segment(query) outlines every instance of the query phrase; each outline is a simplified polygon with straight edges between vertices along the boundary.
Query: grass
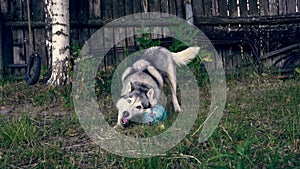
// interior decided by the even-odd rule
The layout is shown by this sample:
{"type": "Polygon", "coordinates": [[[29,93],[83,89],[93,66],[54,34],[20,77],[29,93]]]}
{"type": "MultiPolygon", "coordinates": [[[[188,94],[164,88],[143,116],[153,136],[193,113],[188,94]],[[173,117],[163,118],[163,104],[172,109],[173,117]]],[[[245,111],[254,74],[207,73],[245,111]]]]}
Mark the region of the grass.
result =
{"type": "MultiPolygon", "coordinates": [[[[296,168],[300,166],[300,84],[298,79],[282,81],[270,76],[260,77],[249,77],[231,78],[228,82],[228,96],[224,115],[217,129],[209,139],[202,143],[198,143],[199,133],[197,129],[206,118],[200,114],[193,129],[187,137],[169,151],[156,157],[137,159],[122,157],[111,154],[92,142],[81,127],[73,108],[70,93],[70,87],[54,88],[40,85],[28,86],[23,82],[1,82],[0,123],[0,168],[148,168],[235,168],[239,169],[246,168],[296,168]]],[[[160,125],[154,126],[132,125],[121,133],[137,137],[144,137],[161,132],[160,125]]],[[[103,104],[109,112],[105,118],[111,125],[115,124],[116,117],[113,113],[115,109],[108,94],[103,104]]],[[[208,87],[202,87],[200,93],[204,103],[200,112],[205,112],[210,104],[208,87]]],[[[166,126],[171,125],[173,118],[168,117],[168,121],[164,123],[166,126]]]]}

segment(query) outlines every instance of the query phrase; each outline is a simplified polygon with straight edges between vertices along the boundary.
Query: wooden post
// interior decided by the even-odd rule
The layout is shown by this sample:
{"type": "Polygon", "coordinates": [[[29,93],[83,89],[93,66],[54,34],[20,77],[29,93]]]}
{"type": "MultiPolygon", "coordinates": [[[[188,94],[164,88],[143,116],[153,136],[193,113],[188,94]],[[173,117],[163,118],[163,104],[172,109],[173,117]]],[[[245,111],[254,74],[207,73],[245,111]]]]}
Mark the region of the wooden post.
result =
{"type": "Polygon", "coordinates": [[[186,13],[186,18],[187,22],[193,24],[194,20],[193,16],[193,12],[192,7],[191,0],[187,0],[185,1],[186,13]]]}

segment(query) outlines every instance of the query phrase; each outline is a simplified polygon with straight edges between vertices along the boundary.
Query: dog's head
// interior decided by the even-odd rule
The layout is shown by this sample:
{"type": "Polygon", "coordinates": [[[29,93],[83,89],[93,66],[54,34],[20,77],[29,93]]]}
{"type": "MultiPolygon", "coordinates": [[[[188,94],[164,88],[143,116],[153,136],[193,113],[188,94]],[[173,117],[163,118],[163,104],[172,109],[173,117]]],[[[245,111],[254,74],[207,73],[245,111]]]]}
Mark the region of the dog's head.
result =
{"type": "Polygon", "coordinates": [[[122,123],[124,124],[128,123],[129,120],[137,122],[142,122],[141,118],[145,112],[150,113],[152,108],[157,102],[154,98],[154,89],[144,90],[140,90],[133,87],[132,84],[127,84],[130,86],[127,86],[128,90],[124,92],[123,93],[117,102],[116,106],[118,110],[119,116],[121,115],[122,117],[122,123]]]}

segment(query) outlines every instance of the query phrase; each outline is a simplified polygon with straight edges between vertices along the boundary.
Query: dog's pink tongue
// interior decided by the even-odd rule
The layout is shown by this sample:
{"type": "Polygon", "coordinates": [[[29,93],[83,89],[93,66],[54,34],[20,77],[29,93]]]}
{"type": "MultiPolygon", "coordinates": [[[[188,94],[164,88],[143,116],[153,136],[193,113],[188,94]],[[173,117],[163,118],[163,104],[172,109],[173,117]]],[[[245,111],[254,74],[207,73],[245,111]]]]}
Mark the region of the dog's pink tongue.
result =
{"type": "Polygon", "coordinates": [[[129,123],[128,122],[128,118],[127,120],[124,116],[122,119],[123,124],[129,123]]]}

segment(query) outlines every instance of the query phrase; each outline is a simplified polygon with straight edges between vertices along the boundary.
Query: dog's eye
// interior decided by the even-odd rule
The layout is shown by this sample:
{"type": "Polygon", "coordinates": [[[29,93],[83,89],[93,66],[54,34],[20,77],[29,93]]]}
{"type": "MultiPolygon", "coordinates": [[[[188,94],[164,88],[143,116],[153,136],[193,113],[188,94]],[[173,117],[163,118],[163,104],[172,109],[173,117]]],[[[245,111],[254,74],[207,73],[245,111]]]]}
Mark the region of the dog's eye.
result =
{"type": "Polygon", "coordinates": [[[126,101],[129,103],[131,103],[131,100],[129,99],[126,101]]]}
{"type": "Polygon", "coordinates": [[[142,109],[142,106],[138,106],[135,108],[139,109],[142,109]]]}

